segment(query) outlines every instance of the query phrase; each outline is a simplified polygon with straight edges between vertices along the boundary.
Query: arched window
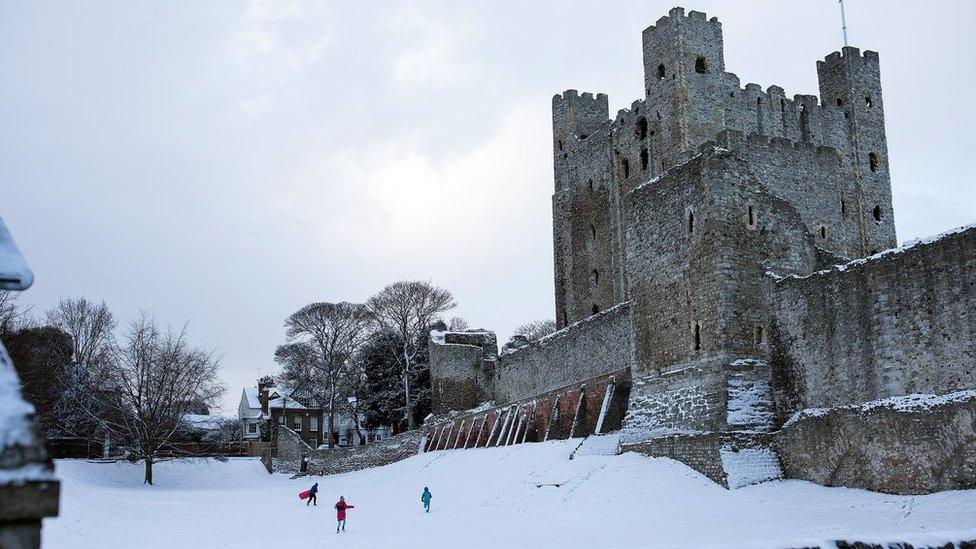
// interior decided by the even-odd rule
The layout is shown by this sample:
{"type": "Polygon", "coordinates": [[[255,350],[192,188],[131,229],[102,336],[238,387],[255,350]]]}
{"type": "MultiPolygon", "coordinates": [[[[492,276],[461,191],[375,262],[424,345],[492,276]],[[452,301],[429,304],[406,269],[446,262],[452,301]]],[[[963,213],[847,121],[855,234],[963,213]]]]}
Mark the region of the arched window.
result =
{"type": "Polygon", "coordinates": [[[648,125],[647,121],[645,117],[640,117],[637,122],[635,128],[635,134],[637,138],[642,140],[646,138],[648,129],[648,125]]]}
{"type": "Polygon", "coordinates": [[[874,152],[870,152],[868,156],[869,160],[869,167],[872,172],[874,172],[878,169],[879,161],[878,155],[874,152]]]}
{"type": "Polygon", "coordinates": [[[705,57],[701,56],[696,58],[695,67],[695,71],[698,73],[703,74],[707,72],[707,65],[705,57]]]}
{"type": "Polygon", "coordinates": [[[640,153],[640,166],[642,170],[647,170],[649,160],[648,155],[648,150],[645,148],[643,148],[640,153]]]}
{"type": "Polygon", "coordinates": [[[592,272],[592,282],[593,286],[597,286],[599,283],[599,272],[597,269],[593,269],[592,272]]]}
{"type": "Polygon", "coordinates": [[[875,205],[872,212],[875,222],[879,223],[883,220],[882,211],[880,205],[875,205]]]}
{"type": "Polygon", "coordinates": [[[665,68],[664,64],[660,64],[657,69],[657,77],[662,80],[665,76],[665,68]]]}
{"type": "Polygon", "coordinates": [[[596,304],[595,303],[592,307],[592,314],[594,315],[599,313],[600,311],[599,306],[596,304]]]}

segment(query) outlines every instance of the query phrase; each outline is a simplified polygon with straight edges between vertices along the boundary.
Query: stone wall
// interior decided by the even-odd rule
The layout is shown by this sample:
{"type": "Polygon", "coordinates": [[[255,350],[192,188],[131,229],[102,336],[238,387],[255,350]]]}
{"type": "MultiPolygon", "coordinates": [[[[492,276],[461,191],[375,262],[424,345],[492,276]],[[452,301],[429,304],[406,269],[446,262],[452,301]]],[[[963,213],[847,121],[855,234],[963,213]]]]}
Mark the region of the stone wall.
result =
{"type": "Polygon", "coordinates": [[[625,303],[586,319],[510,353],[498,357],[495,382],[495,403],[500,404],[511,403],[615,371],[627,368],[631,365],[632,357],[630,338],[631,329],[630,304],[625,303]]]}
{"type": "Polygon", "coordinates": [[[784,472],[790,478],[798,478],[829,486],[846,486],[899,494],[919,494],[937,491],[976,488],[976,391],[965,391],[939,397],[915,395],[828,410],[816,409],[799,413],[776,434],[776,446],[784,472]]]}
{"type": "Polygon", "coordinates": [[[432,332],[429,344],[433,414],[441,414],[456,410],[465,410],[471,408],[484,401],[494,399],[494,379],[498,348],[495,334],[484,329],[464,332],[432,332]]]}
{"type": "Polygon", "coordinates": [[[390,464],[417,454],[420,448],[423,435],[421,430],[411,431],[373,443],[361,446],[354,446],[331,449],[312,449],[293,430],[280,426],[275,447],[276,454],[271,461],[271,468],[274,472],[294,474],[300,472],[303,458],[309,458],[307,473],[313,475],[326,475],[337,474],[390,464]]]}
{"type": "Polygon", "coordinates": [[[803,408],[840,406],[888,397],[916,393],[940,394],[976,387],[976,234],[976,225],[922,242],[801,278],[789,277],[774,284],[773,368],[778,409],[788,414],[803,408]]]}

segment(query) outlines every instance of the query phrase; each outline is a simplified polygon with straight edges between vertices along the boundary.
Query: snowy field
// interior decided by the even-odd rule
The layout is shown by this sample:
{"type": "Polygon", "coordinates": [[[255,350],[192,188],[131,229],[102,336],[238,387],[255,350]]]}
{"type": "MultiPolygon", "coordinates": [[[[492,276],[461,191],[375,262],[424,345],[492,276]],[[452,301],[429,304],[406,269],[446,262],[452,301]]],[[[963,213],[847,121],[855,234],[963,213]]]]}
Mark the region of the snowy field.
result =
{"type": "Polygon", "coordinates": [[[45,548],[170,547],[327,547],[374,548],[397,547],[451,548],[546,547],[774,547],[807,545],[840,538],[869,541],[902,540],[919,544],[976,536],[976,490],[951,492],[919,497],[895,496],[841,488],[827,488],[800,481],[778,481],[727,492],[678,462],[635,455],[583,455],[567,460],[578,440],[509,447],[423,454],[386,467],[319,479],[319,507],[307,507],[296,496],[312,482],[267,474],[257,459],[166,462],[156,467],[156,487],[142,486],[142,465],[89,463],[83,460],[61,460],[56,464],[62,485],[61,517],[44,520],[43,540],[45,548]],[[346,533],[336,535],[334,503],[341,493],[351,505],[346,533]],[[419,498],[424,485],[433,492],[432,512],[424,514],[419,498]]]}

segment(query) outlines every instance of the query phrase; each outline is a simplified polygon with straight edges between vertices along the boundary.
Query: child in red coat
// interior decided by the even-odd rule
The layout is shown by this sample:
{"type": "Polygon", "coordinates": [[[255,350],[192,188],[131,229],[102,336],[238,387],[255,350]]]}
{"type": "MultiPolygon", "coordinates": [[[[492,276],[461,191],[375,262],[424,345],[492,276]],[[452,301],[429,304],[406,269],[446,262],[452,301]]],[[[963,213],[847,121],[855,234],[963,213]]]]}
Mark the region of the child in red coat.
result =
{"type": "Polygon", "coordinates": [[[337,512],[337,534],[340,530],[340,526],[342,531],[346,530],[345,529],[346,517],[346,510],[350,509],[355,507],[346,503],[342,495],[339,500],[335,505],[337,512]]]}

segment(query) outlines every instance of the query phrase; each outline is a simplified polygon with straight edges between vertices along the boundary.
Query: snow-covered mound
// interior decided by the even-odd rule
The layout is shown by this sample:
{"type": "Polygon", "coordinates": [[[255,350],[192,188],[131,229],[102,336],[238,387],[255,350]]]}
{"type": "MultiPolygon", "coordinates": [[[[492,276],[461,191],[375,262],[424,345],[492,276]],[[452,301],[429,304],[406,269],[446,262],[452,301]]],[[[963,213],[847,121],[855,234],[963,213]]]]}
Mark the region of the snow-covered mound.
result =
{"type": "Polygon", "coordinates": [[[64,459],[56,464],[62,481],[61,517],[44,521],[45,548],[126,547],[363,547],[485,548],[510,547],[775,547],[811,545],[833,539],[875,541],[900,540],[918,544],[976,537],[976,490],[951,492],[919,497],[895,496],[841,488],[827,488],[800,481],[776,481],[732,491],[725,490],[678,462],[635,455],[600,455],[603,444],[586,445],[569,461],[580,439],[509,447],[425,453],[385,467],[319,478],[319,507],[307,507],[297,497],[312,481],[267,474],[256,459],[233,459],[228,462],[195,460],[159,463],[154,487],[143,486],[141,465],[99,464],[64,459]],[[347,532],[336,535],[333,505],[340,494],[356,507],[349,511],[347,532]],[[432,511],[425,515],[419,499],[425,485],[433,492],[432,511]]]}

